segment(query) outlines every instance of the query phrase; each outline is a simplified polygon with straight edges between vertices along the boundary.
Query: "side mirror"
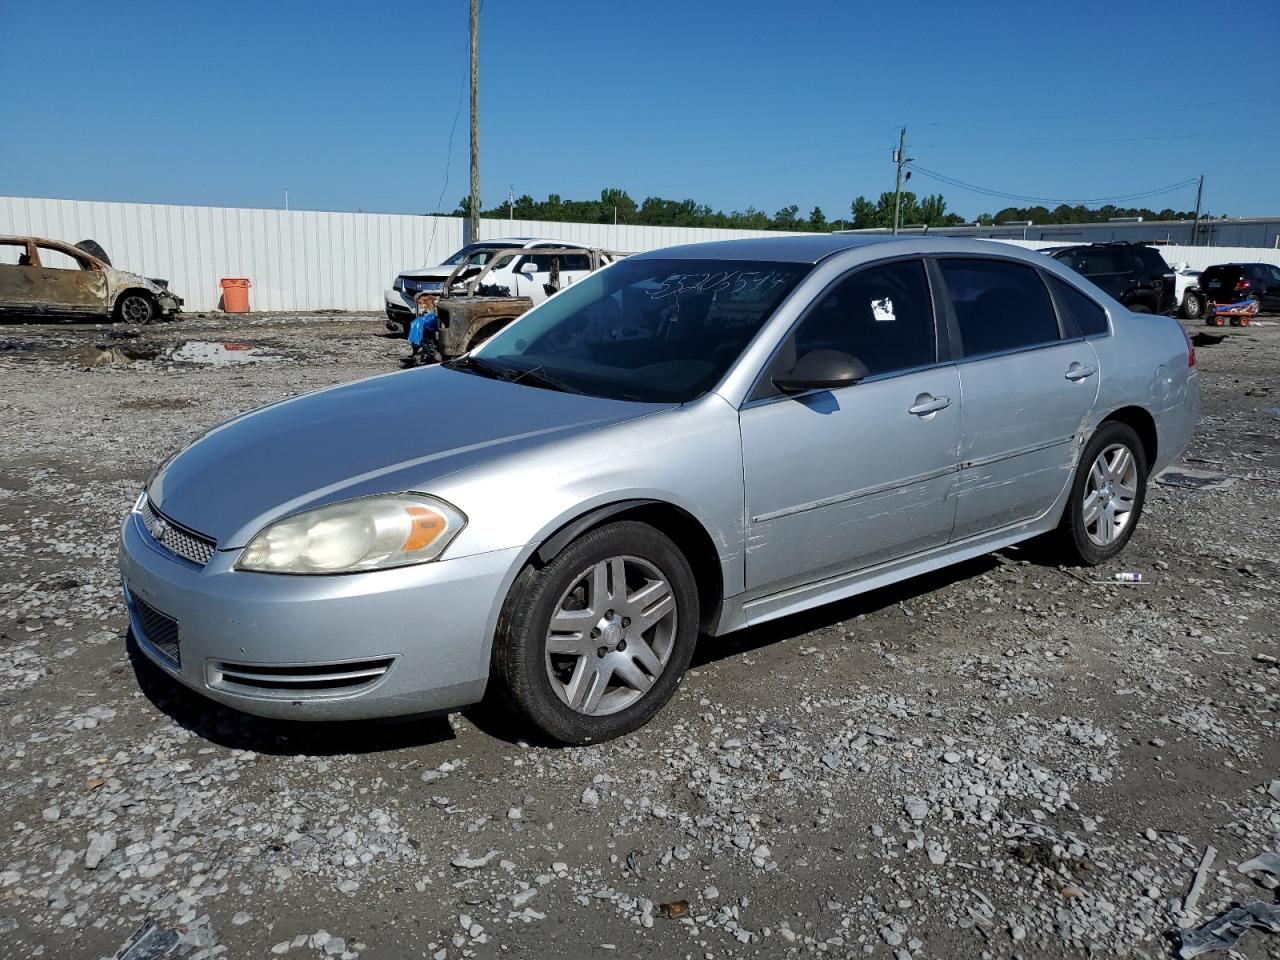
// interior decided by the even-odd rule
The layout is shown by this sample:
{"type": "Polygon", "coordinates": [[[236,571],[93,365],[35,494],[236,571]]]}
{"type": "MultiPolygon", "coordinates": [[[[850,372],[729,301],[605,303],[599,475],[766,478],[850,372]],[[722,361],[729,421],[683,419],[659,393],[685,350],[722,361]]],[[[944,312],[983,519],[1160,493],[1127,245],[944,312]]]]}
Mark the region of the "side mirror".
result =
{"type": "Polygon", "coordinates": [[[853,384],[869,376],[869,369],[856,358],[840,351],[820,349],[805,354],[790,371],[772,378],[773,384],[784,393],[797,393],[814,389],[836,389],[853,384]]]}
{"type": "Polygon", "coordinates": [[[527,260],[520,265],[517,272],[524,275],[529,276],[537,272],[536,264],[531,260],[527,260]]]}

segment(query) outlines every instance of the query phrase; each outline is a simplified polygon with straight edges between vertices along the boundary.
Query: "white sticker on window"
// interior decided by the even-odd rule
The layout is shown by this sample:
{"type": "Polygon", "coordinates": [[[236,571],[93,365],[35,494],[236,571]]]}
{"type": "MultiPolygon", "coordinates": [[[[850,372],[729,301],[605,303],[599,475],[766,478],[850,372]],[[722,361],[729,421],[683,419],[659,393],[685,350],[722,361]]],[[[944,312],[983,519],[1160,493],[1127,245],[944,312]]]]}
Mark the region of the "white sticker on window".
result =
{"type": "Polygon", "coordinates": [[[896,320],[893,303],[891,298],[887,298],[876,300],[871,300],[871,306],[875,322],[892,322],[896,320]]]}

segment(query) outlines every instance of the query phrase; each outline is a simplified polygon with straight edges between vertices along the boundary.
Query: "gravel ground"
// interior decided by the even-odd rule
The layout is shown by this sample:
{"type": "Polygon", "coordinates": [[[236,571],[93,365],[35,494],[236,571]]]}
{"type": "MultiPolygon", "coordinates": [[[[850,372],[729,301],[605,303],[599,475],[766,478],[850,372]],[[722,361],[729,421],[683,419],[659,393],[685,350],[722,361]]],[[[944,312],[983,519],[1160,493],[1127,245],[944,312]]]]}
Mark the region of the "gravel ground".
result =
{"type": "MultiPolygon", "coordinates": [[[[371,316],[192,318],[140,331],[34,326],[0,328],[0,678],[0,796],[0,957],[110,957],[150,918],[159,945],[176,936],[172,957],[597,957],[928,957],[1171,956],[1179,928],[1200,925],[1239,901],[1275,902],[1274,877],[1239,872],[1238,863],[1280,847],[1280,604],[1276,550],[1280,535],[1280,323],[1209,332],[1199,351],[1205,414],[1185,465],[1235,480],[1223,490],[1193,490],[1153,484],[1136,538],[1113,566],[1083,572],[1041,565],[1013,550],[721,640],[706,639],[674,702],[647,728],[618,742],[576,749],[537,748],[486,716],[318,727],[270,723],[212,706],[130,658],[114,558],[119,523],[154,463],[222,418],[284,396],[395,368],[406,349],[371,316]],[[1216,853],[1191,904],[1184,903],[1209,846],[1216,853]],[[1141,571],[1143,586],[1102,583],[1118,571],[1141,571]]],[[[1236,949],[1244,957],[1280,957],[1280,933],[1251,930],[1236,949]]]]}

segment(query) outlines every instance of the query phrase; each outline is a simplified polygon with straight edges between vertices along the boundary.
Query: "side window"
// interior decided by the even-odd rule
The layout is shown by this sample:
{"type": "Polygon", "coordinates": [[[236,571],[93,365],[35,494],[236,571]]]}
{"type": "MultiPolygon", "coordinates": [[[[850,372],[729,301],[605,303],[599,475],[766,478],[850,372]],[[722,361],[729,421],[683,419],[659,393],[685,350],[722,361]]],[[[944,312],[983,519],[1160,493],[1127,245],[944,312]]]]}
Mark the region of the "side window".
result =
{"type": "Polygon", "coordinates": [[[70,255],[59,249],[38,244],[38,254],[42,268],[49,269],[80,270],[90,268],[89,262],[70,255]]]}
{"type": "Polygon", "coordinates": [[[965,356],[973,356],[1018,349],[1055,342],[1060,338],[1057,318],[1048,291],[1036,270],[1029,266],[1002,260],[942,259],[939,263],[956,314],[965,356]]]}
{"type": "MultiPolygon", "coordinates": [[[[815,350],[834,350],[851,355],[863,364],[872,376],[928,365],[936,361],[936,339],[932,301],[923,262],[916,259],[860,270],[839,281],[817,301],[780,352],[770,369],[770,376],[790,370],[800,358],[815,350]]],[[[765,387],[765,395],[772,395],[773,389],[765,387]]]]}
{"type": "Polygon", "coordinates": [[[1280,267],[1273,266],[1270,268],[1271,278],[1271,282],[1280,282],[1280,267]]]}
{"type": "Polygon", "coordinates": [[[0,243],[0,265],[16,266],[21,265],[28,265],[29,260],[27,243],[23,241],[18,243],[0,243]]]}
{"type": "Polygon", "coordinates": [[[561,269],[571,271],[588,271],[590,268],[590,260],[587,254],[566,254],[561,257],[561,269]]]}
{"type": "Polygon", "coordinates": [[[1087,337],[1107,333],[1109,328],[1105,311],[1091,299],[1071,285],[1055,277],[1051,277],[1050,282],[1059,298],[1067,309],[1081,334],[1087,337]]]}

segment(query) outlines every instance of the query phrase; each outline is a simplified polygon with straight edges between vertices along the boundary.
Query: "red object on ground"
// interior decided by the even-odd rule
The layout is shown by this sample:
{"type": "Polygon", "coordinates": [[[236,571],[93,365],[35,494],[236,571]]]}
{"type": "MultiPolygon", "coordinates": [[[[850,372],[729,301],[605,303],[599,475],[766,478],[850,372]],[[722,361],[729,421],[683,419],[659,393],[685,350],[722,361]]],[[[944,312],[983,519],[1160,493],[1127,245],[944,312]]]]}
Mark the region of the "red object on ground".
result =
{"type": "Polygon", "coordinates": [[[229,313],[249,313],[249,289],[252,283],[246,278],[224,278],[219,281],[222,290],[223,310],[229,313]]]}

